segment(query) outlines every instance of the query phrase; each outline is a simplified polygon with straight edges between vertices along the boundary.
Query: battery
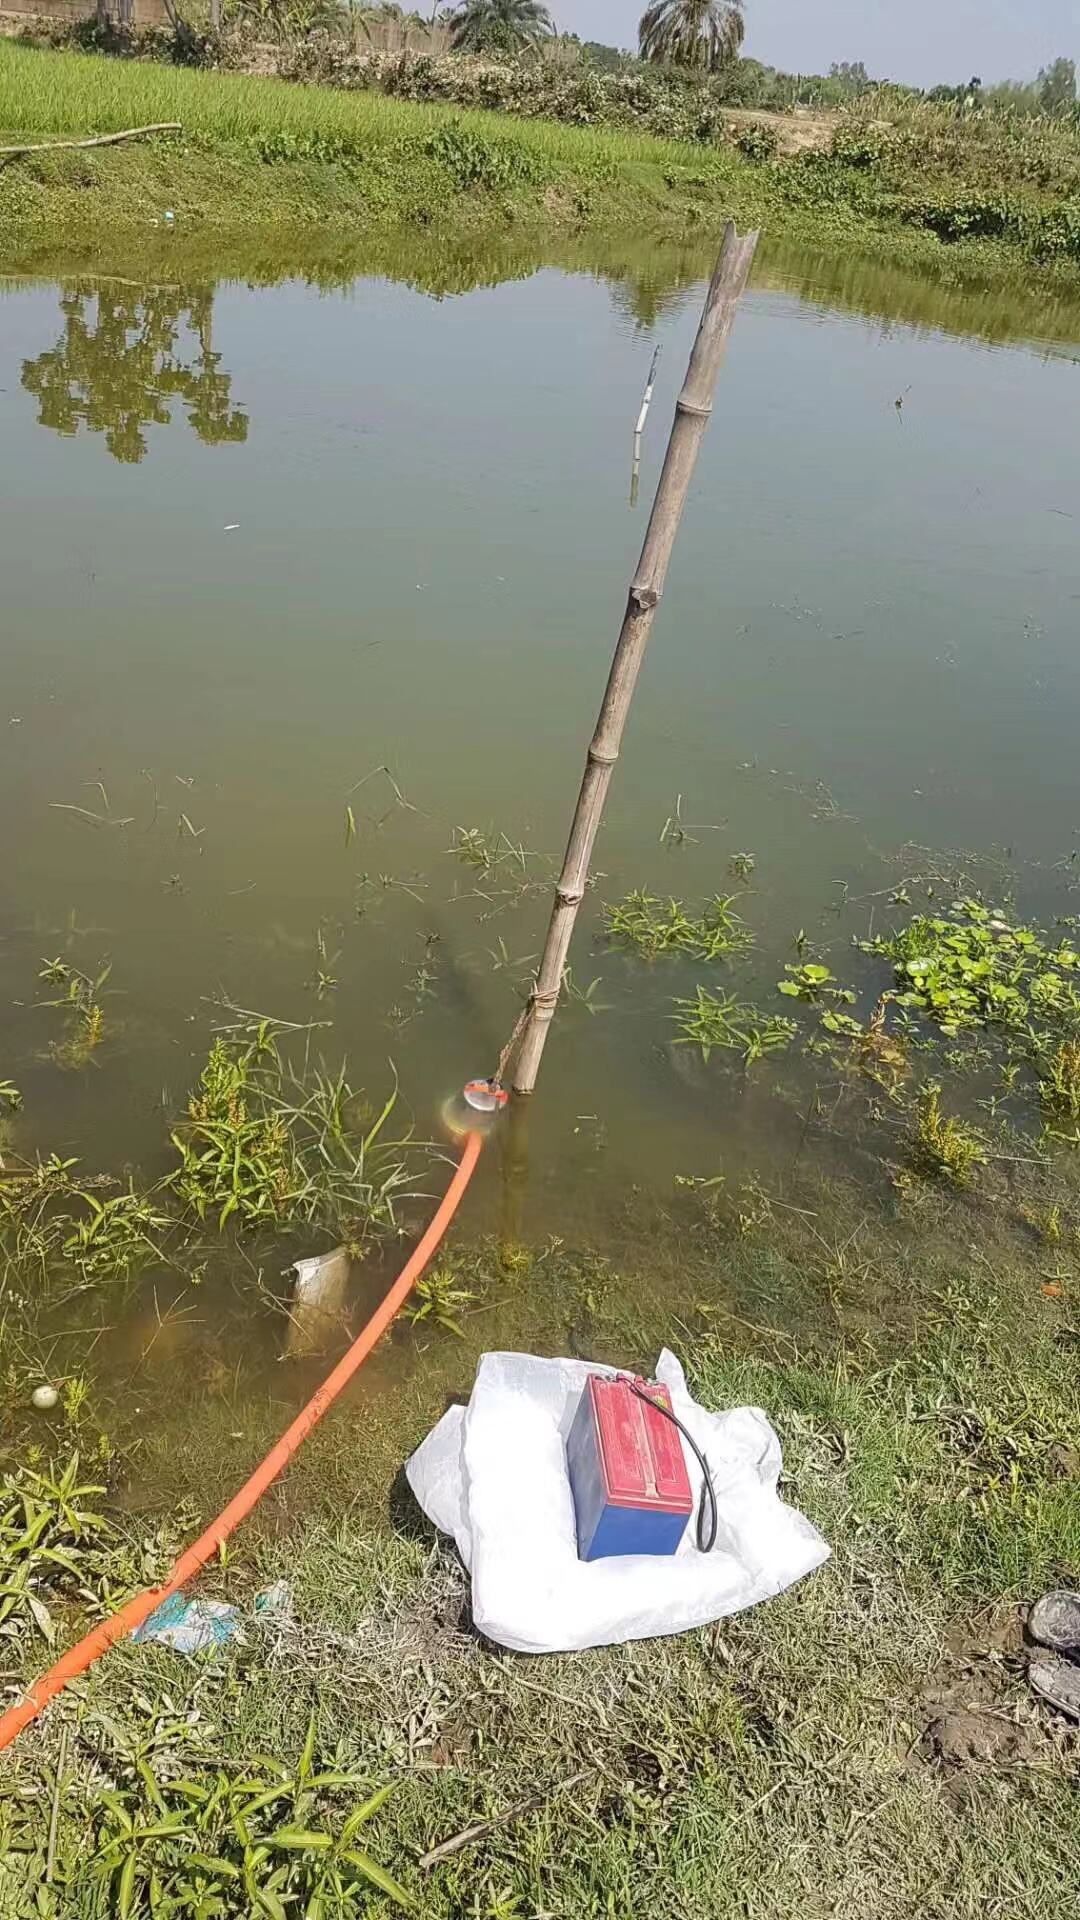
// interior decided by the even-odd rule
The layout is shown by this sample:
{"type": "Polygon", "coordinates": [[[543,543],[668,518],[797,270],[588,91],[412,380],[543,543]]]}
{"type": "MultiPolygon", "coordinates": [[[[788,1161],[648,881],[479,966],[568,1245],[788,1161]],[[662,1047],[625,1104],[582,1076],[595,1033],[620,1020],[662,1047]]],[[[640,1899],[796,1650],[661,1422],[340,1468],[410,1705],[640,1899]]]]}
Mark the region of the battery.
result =
{"type": "MultiPolygon", "coordinates": [[[[587,1377],[567,1442],[567,1463],[575,1511],[579,1558],[585,1561],[626,1554],[673,1555],[680,1544],[692,1507],[692,1496],[679,1433],[673,1423],[639,1399],[626,1379],[593,1374],[587,1377]]],[[[654,1382],[634,1381],[658,1405],[671,1409],[667,1388],[654,1382]]]]}

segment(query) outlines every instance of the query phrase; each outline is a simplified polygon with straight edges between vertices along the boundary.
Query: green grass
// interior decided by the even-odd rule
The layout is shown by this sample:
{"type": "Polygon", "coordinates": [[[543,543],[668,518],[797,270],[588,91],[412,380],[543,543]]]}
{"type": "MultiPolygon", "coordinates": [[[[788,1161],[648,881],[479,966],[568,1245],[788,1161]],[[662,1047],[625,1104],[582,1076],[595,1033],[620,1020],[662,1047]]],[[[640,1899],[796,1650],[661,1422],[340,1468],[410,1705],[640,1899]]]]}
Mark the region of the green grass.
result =
{"type": "Polygon", "coordinates": [[[41,51],[0,42],[0,125],[12,138],[47,139],[117,131],[138,124],[180,120],[186,140],[209,147],[234,146],[271,158],[367,159],[373,150],[418,147],[449,125],[468,138],[503,143],[545,167],[603,174],[613,168],[683,166],[709,167],[709,157],[687,144],[642,135],[570,128],[553,121],[511,120],[497,113],[412,104],[373,93],[350,94],[329,88],[307,88],[272,78],[201,72],[153,63],[134,63],[93,55],[41,51]]]}
{"type": "MultiPolygon", "coordinates": [[[[299,1476],[201,1585],[247,1607],[260,1584],[283,1575],[294,1583],[293,1618],[256,1629],[210,1664],[124,1645],[5,1761],[0,1798],[0,1890],[3,1913],[105,1920],[99,1847],[115,1826],[106,1786],[149,1825],[156,1816],[149,1776],[179,1805],[174,1783],[263,1776],[268,1753],[292,1775],[313,1723],[316,1763],[351,1776],[304,1814],[306,1828],[336,1832],[355,1801],[391,1785],[364,1842],[431,1920],[557,1913],[605,1920],[668,1908],[694,1920],[778,1920],[806,1914],[1056,1920],[1074,1834],[1075,1758],[1027,1690],[1016,1654],[997,1650],[1010,1609],[1080,1565],[1080,1481],[1061,1466],[1080,1429],[1080,1384],[1060,1308],[1033,1299],[1023,1260],[922,1260],[906,1272],[894,1232],[868,1224],[865,1258],[889,1260],[896,1286],[919,1287],[919,1328],[901,1357],[857,1337],[802,1345],[691,1316],[637,1338],[672,1336],[689,1359],[694,1388],[708,1405],[756,1404],[768,1409],[785,1443],[785,1491],[827,1534],[834,1558],[792,1593],[718,1627],[675,1638],[535,1662],[502,1653],[470,1632],[466,1576],[390,1486],[394,1466],[439,1410],[434,1374],[420,1365],[388,1428],[373,1406],[336,1409],[290,1472],[299,1476]],[[998,1758],[964,1769],[937,1758],[939,1716],[975,1700],[999,1743],[998,1758]],[[54,1890],[40,1887],[61,1729],[68,1728],[54,1890]],[[517,1813],[429,1871],[418,1859],[441,1840],[513,1808],[517,1813]]],[[[596,1299],[597,1267],[583,1256],[518,1254],[509,1269],[494,1249],[460,1249],[451,1257],[477,1293],[553,1290],[596,1299]]],[[[793,1283],[820,1259],[812,1230],[791,1214],[783,1225],[725,1241],[724,1263],[747,1294],[793,1283]]],[[[194,1448],[221,1462],[225,1431],[186,1409],[187,1475],[210,1502],[194,1448]]],[[[683,1234],[679,1259],[692,1288],[714,1285],[717,1245],[683,1234]]],[[[25,1671],[45,1658],[30,1632],[7,1651],[25,1671]]],[[[368,1892],[332,1913],[389,1913],[391,1900],[368,1892]]],[[[141,1858],[173,1859],[176,1842],[148,1840],[141,1858]]],[[[219,1911],[239,1917],[254,1911],[242,1889],[219,1911]]],[[[451,1339],[465,1384],[474,1355],[451,1339]]],[[[626,1327],[623,1356],[648,1361],[626,1327]]],[[[833,1288],[836,1299],[858,1287],[852,1269],[833,1288]]],[[[235,1402],[221,1419],[248,1426],[235,1402]]]]}
{"type": "Polygon", "coordinates": [[[265,79],[29,49],[0,42],[0,128],[5,139],[38,142],[176,120],[184,132],[103,150],[30,155],[0,169],[0,264],[22,264],[29,245],[67,254],[84,245],[152,243],[167,209],[176,217],[170,233],[189,243],[199,235],[317,249],[320,235],[339,250],[392,228],[490,235],[514,228],[546,233],[593,224],[684,234],[688,221],[702,221],[701,192],[705,182],[712,224],[718,227],[728,207],[721,183],[738,165],[670,142],[403,102],[265,79]]]}

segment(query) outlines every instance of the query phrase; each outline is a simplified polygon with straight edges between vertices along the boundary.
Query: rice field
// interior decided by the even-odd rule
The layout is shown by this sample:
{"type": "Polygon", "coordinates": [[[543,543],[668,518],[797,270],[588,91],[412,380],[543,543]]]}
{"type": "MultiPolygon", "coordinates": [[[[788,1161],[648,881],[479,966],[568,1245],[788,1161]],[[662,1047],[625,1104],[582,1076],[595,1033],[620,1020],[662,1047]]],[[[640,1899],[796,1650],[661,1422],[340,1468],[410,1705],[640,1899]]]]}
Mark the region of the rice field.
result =
{"type": "Polygon", "coordinates": [[[632,167],[724,169],[723,155],[705,156],[699,147],[637,134],[568,127],[554,122],[516,119],[498,113],[410,103],[376,94],[307,87],[268,77],[226,74],[112,59],[98,55],[38,50],[0,42],[0,127],[8,137],[42,140],[115,132],[141,124],[180,121],[186,140],[209,147],[232,146],[257,150],[264,159],[367,157],[375,150],[399,156],[424,147],[442,129],[452,125],[460,137],[513,149],[540,171],[611,175],[632,167]]]}

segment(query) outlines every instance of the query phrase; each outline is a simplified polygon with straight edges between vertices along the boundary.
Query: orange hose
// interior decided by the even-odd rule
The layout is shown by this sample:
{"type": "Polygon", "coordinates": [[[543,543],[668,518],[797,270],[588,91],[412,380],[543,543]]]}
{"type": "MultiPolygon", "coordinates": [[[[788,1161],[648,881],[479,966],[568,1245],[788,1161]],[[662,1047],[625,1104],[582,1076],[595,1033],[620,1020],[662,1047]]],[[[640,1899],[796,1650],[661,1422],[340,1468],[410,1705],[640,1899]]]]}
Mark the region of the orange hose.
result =
{"type": "Polygon", "coordinates": [[[203,1568],[276,1478],[388,1328],[438,1246],[457,1209],[475,1169],[482,1145],[482,1136],[475,1132],[470,1133],[449,1187],[425,1233],[390,1290],[350,1348],[221,1514],[175,1562],[162,1586],[138,1594],[66,1652],[30,1690],[23,1702],[0,1715],[0,1750],[7,1747],[59,1692],[112,1646],[138,1628],[167,1599],[203,1568]]]}

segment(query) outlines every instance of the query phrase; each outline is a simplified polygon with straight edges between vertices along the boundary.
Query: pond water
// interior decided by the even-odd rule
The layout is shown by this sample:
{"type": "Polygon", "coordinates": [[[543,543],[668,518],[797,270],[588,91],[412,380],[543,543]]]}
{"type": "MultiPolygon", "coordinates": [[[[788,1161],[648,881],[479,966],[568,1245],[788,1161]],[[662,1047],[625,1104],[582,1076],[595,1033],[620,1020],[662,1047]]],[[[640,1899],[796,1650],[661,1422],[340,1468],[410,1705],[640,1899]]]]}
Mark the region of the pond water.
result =
{"type": "MultiPolygon", "coordinates": [[[[544,934],[550,889],[700,306],[705,262],[686,260],[667,281],[592,269],[587,258],[437,299],[385,274],[334,287],[170,278],[5,282],[0,290],[0,556],[4,617],[0,803],[7,826],[0,896],[0,1069],[25,1095],[12,1145],[156,1177],[170,1166],[169,1119],[182,1109],[225,1002],[320,1028],[314,1042],[380,1101],[396,1076],[417,1133],[435,1133],[444,1096],[496,1062],[544,934]],[[105,982],[103,1038],[82,1072],[56,1059],[61,1019],[38,972],[54,956],[105,982]],[[654,345],[662,348],[636,506],[629,502],[631,431],[654,345]],[[504,853],[492,872],[460,858],[462,834],[477,829],[504,853]]],[[[739,315],[616,778],[572,958],[579,999],[559,1013],[533,1107],[524,1230],[538,1236],[610,1226],[629,1188],[671,1193],[673,1175],[764,1168],[790,1158],[813,1069],[790,1056],[746,1080],[731,1059],[673,1047],[672,1001],[707,980],[780,1013],[776,987],[799,929],[867,1007],[885,982],[849,945],[875,908],[836,912],[919,864],[903,847],[964,849],[1005,872],[1028,913],[1070,912],[1080,686],[1079,387],[1067,316],[1010,312],[944,289],[906,306],[824,261],[764,261],[739,315]],[[756,947],[727,970],[675,958],[648,966],[604,944],[600,908],[637,886],[687,901],[734,892],[756,947]]],[[[497,1207],[497,1158],[490,1155],[477,1220],[497,1207]]]]}

